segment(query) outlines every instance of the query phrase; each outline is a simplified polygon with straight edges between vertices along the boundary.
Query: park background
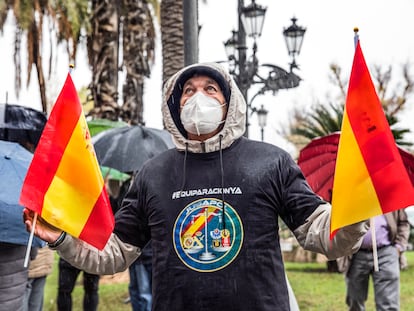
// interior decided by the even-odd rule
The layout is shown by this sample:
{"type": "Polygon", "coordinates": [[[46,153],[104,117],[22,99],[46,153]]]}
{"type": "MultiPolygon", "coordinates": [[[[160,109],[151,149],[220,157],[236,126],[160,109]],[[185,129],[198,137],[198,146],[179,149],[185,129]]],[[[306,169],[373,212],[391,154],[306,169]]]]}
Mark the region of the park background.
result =
{"type": "MultiPolygon", "coordinates": [[[[296,73],[303,79],[297,88],[279,91],[275,96],[269,93],[256,98],[253,104],[258,108],[262,103],[269,112],[268,121],[264,136],[265,141],[278,145],[295,155],[298,151],[281,134],[287,126],[294,109],[307,109],[319,102],[327,103],[336,99],[339,92],[330,79],[330,66],[333,62],[341,67],[344,78],[349,78],[354,54],[354,28],[358,26],[362,49],[369,67],[380,66],[384,69],[391,65],[393,72],[392,86],[396,86],[402,82],[402,64],[412,64],[414,52],[414,37],[409,34],[414,27],[414,20],[411,15],[414,10],[414,2],[409,0],[396,0],[392,2],[385,0],[347,1],[333,0],[294,0],[287,2],[268,0],[261,0],[256,2],[267,8],[262,35],[257,41],[258,49],[257,56],[261,64],[271,63],[288,70],[290,61],[282,33],[283,29],[289,26],[291,17],[297,17],[297,24],[307,29],[305,35],[301,52],[296,60],[300,68],[296,73]]],[[[232,30],[237,30],[237,0],[209,0],[199,2],[199,61],[219,61],[226,65],[227,58],[223,43],[230,38],[232,30]]],[[[7,94],[8,102],[41,109],[39,92],[34,72],[28,89],[23,88],[18,99],[14,94],[13,39],[13,24],[9,19],[0,38],[1,51],[0,94],[0,102],[5,100],[7,94]]],[[[150,78],[146,78],[144,88],[144,120],[147,127],[162,128],[161,110],[162,66],[162,57],[159,25],[156,24],[156,44],[155,59],[150,78]]],[[[69,61],[62,44],[54,58],[54,69],[47,83],[49,102],[54,103],[64,82],[69,66],[69,61]]],[[[77,89],[87,86],[91,79],[91,72],[87,60],[85,46],[79,45],[76,67],[71,74],[77,89]]],[[[411,99],[405,106],[405,113],[400,114],[401,126],[413,128],[412,122],[414,105],[411,99]]],[[[260,140],[260,133],[255,114],[251,119],[250,138],[260,140]]],[[[49,30],[44,32],[44,62],[48,59],[49,30]]],[[[26,58],[22,56],[22,68],[26,68],[26,58]]],[[[249,38],[246,45],[251,46],[253,41],[249,38]]],[[[26,73],[22,72],[22,81],[26,80],[26,73]]],[[[414,141],[414,134],[408,136],[414,141]]],[[[251,2],[245,0],[245,6],[251,2]]],[[[252,87],[250,94],[255,93],[252,87]]]]}

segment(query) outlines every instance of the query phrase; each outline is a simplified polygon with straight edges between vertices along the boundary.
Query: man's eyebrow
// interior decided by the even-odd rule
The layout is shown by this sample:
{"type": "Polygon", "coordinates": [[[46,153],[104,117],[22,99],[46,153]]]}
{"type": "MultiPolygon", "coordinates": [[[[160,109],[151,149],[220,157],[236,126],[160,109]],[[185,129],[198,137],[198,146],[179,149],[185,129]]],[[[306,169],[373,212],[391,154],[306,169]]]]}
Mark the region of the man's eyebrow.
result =
{"type": "Polygon", "coordinates": [[[214,84],[218,86],[219,86],[218,81],[217,83],[214,79],[210,78],[206,80],[206,83],[209,84],[214,84]]]}
{"type": "Polygon", "coordinates": [[[192,85],[193,84],[190,78],[189,80],[188,80],[184,83],[183,88],[184,88],[189,85],[192,85]]]}

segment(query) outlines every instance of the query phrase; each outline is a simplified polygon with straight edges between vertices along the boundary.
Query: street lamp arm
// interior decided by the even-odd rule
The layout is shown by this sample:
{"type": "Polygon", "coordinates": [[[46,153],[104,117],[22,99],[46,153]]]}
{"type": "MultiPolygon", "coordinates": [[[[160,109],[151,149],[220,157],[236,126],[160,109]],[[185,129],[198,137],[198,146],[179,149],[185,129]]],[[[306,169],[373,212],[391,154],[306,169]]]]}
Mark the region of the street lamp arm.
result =
{"type": "Polygon", "coordinates": [[[251,110],[251,115],[253,115],[253,114],[256,110],[256,108],[252,107],[252,104],[255,98],[259,95],[263,95],[265,92],[264,88],[262,88],[257,92],[256,92],[254,96],[252,96],[247,105],[248,105],[248,106],[251,110]]]}
{"type": "Polygon", "coordinates": [[[264,67],[268,70],[266,79],[263,75],[259,74],[259,70],[258,69],[251,80],[251,84],[261,84],[263,85],[259,91],[259,92],[254,95],[258,95],[263,94],[268,91],[272,91],[274,94],[281,89],[288,89],[297,87],[301,81],[300,77],[291,71],[287,71],[281,67],[271,64],[264,64],[259,67],[264,67]]]}
{"type": "Polygon", "coordinates": [[[261,66],[269,67],[272,69],[269,71],[267,79],[266,78],[264,82],[266,90],[275,92],[281,89],[288,89],[298,87],[301,80],[301,78],[297,75],[291,71],[287,71],[281,67],[271,64],[264,64],[261,66]]]}

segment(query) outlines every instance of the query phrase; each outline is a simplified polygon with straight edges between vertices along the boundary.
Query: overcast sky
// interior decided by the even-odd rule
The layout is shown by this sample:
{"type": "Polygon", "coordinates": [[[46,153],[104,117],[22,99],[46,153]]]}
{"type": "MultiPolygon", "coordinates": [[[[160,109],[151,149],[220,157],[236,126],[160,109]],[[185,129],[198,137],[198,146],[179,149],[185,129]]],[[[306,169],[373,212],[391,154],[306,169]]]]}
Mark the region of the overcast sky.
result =
{"type": "MultiPolygon", "coordinates": [[[[271,63],[287,69],[290,62],[282,33],[284,27],[288,27],[291,23],[290,19],[294,16],[298,19],[297,24],[307,28],[301,52],[297,59],[300,69],[297,73],[303,80],[298,88],[287,90],[282,90],[275,96],[270,95],[258,96],[252,104],[258,107],[262,104],[269,110],[268,125],[265,131],[265,140],[282,146],[287,149],[291,148],[277,134],[286,124],[291,107],[308,107],[318,100],[325,101],[329,93],[331,97],[336,94],[328,78],[330,63],[336,63],[341,66],[344,77],[349,78],[354,53],[353,28],[358,26],[362,50],[370,69],[373,65],[392,66],[396,76],[401,82],[400,67],[407,62],[414,63],[414,37],[412,33],[414,22],[412,15],[414,11],[414,1],[410,0],[349,0],[345,1],[327,0],[292,0],[288,1],[259,0],[255,2],[268,8],[262,36],[258,41],[258,57],[261,64],[271,63]]],[[[237,29],[237,0],[208,0],[206,4],[200,3],[200,10],[199,22],[201,26],[200,35],[200,61],[222,61],[226,60],[223,44],[230,36],[233,29],[237,29]]],[[[6,34],[0,40],[2,50],[0,80],[0,99],[8,92],[8,101],[31,106],[40,110],[40,103],[31,102],[39,96],[35,86],[21,93],[20,101],[16,100],[13,89],[12,49],[12,38],[6,34]]],[[[151,78],[146,81],[144,116],[147,126],[159,128],[162,126],[160,110],[161,67],[160,44],[158,43],[156,60],[151,78]]],[[[66,57],[60,57],[58,70],[55,75],[49,96],[56,97],[66,76],[67,66],[66,57]]],[[[86,57],[80,57],[73,75],[73,79],[77,87],[85,86],[90,78],[86,63],[86,57]]],[[[250,138],[260,139],[260,133],[256,125],[257,120],[251,117],[250,138]]],[[[404,118],[405,126],[414,115],[413,98],[409,103],[404,118]]],[[[251,1],[244,0],[246,5],[251,1]]],[[[414,76],[414,65],[412,71],[414,76]]]]}
{"type": "MultiPolygon", "coordinates": [[[[262,36],[258,41],[258,57],[261,64],[270,63],[288,69],[290,61],[282,34],[283,28],[290,26],[292,17],[296,17],[298,25],[307,28],[301,52],[297,59],[300,69],[297,73],[303,80],[298,88],[287,90],[282,90],[276,95],[259,96],[253,101],[253,105],[259,108],[262,103],[269,110],[268,125],[265,130],[265,140],[280,145],[292,152],[293,148],[277,135],[287,124],[287,120],[292,107],[308,107],[318,101],[326,102],[328,97],[333,98],[338,94],[337,90],[329,80],[329,65],[336,62],[342,69],[343,77],[349,79],[354,53],[354,28],[358,26],[361,45],[368,66],[380,65],[385,68],[391,65],[395,73],[396,82],[402,82],[401,67],[404,63],[414,63],[414,38],[411,34],[414,24],[412,16],[414,9],[414,1],[406,0],[397,0],[392,2],[384,0],[367,0],[363,1],[351,0],[344,1],[324,0],[296,0],[286,1],[258,0],[255,2],[267,7],[266,16],[262,36]]],[[[231,30],[237,29],[237,0],[208,0],[206,4],[200,4],[200,61],[225,61],[226,57],[223,44],[231,35],[231,30]]],[[[407,105],[408,110],[404,115],[404,126],[411,126],[414,115],[414,97],[407,105]]],[[[251,119],[250,138],[260,139],[260,132],[257,126],[257,121],[254,115],[251,119]]],[[[162,70],[158,62],[154,68],[153,77],[162,70]]],[[[152,84],[158,85],[157,78],[147,86],[149,90],[152,84]]],[[[151,119],[146,118],[149,125],[151,119]]],[[[249,94],[254,95],[254,89],[249,94]]],[[[245,4],[251,3],[245,0],[245,4]]],[[[412,71],[414,77],[414,65],[412,71]]]]}

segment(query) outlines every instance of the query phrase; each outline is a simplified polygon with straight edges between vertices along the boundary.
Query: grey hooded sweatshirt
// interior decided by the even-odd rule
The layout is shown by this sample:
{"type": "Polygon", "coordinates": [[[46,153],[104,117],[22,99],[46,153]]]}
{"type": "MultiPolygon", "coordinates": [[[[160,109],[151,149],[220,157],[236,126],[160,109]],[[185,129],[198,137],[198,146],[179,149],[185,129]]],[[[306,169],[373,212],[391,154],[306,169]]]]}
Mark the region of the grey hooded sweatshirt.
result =
{"type": "Polygon", "coordinates": [[[231,76],[218,64],[206,63],[189,66],[176,74],[165,84],[162,110],[165,127],[172,134],[176,147],[148,161],[138,173],[115,218],[115,229],[105,248],[100,251],[69,235],[57,249],[60,255],[75,266],[94,274],[112,274],[126,269],[139,255],[142,248],[151,240],[153,252],[153,311],[211,310],[242,311],[289,310],[288,292],[286,284],[283,260],[279,242],[278,216],[282,219],[294,234],[302,247],[308,250],[321,253],[331,259],[356,252],[368,227],[367,223],[363,222],[343,228],[330,241],[330,206],[313,193],[299,168],[288,153],[273,145],[249,140],[242,136],[245,130],[246,103],[231,76]],[[203,142],[188,139],[179,117],[179,101],[185,80],[197,74],[206,75],[216,80],[220,86],[228,105],[228,111],[223,128],[217,135],[203,142]]]}

